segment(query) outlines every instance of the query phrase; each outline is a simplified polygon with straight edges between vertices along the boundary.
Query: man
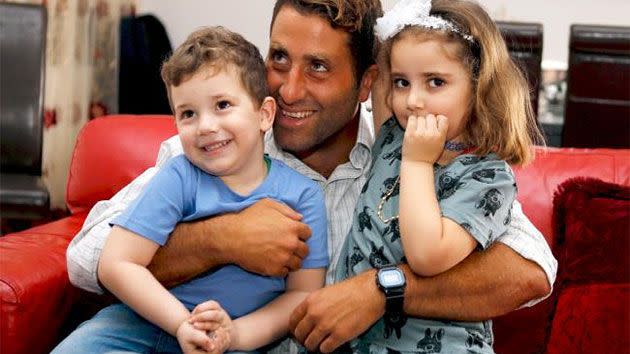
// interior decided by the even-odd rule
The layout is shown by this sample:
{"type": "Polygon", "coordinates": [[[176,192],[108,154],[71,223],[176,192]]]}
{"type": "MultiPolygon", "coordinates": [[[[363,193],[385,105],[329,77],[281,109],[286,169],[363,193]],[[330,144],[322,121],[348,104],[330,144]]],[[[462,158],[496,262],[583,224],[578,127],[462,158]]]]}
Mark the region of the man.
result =
{"type": "MultiPolygon", "coordinates": [[[[279,105],[272,135],[267,135],[266,150],[271,156],[280,159],[303,174],[320,183],[325,195],[329,220],[329,246],[330,266],[326,276],[327,284],[332,284],[342,244],[350,226],[354,205],[365,181],[371,162],[371,146],[374,140],[372,118],[361,102],[366,101],[378,71],[375,63],[373,25],[382,12],[379,0],[277,0],[272,17],[269,52],[266,60],[268,85],[279,105]]],[[[432,278],[415,276],[404,264],[399,267],[405,274],[404,310],[407,315],[460,320],[479,320],[501,315],[535,299],[548,295],[554,280],[557,264],[542,236],[525,217],[517,203],[508,233],[500,238],[498,243],[483,253],[475,253],[451,270],[432,278]]],[[[200,222],[179,224],[167,245],[160,249],[149,267],[156,277],[167,286],[172,286],[220,265],[234,263],[250,271],[270,275],[282,275],[298,268],[308,250],[304,243],[310,232],[295,212],[276,202],[264,200],[237,214],[229,214],[200,222]]],[[[294,312],[291,323],[295,337],[309,349],[329,352],[363,332],[385,313],[386,296],[376,284],[374,270],[312,293],[294,312]]],[[[68,249],[68,265],[71,281],[84,289],[100,292],[95,273],[100,250],[109,231],[108,221],[129,203],[154,172],[150,169],[109,201],[96,204],[82,229],[68,249]]],[[[157,163],[158,168],[170,157],[182,152],[180,142],[175,136],[163,144],[157,163]]]]}

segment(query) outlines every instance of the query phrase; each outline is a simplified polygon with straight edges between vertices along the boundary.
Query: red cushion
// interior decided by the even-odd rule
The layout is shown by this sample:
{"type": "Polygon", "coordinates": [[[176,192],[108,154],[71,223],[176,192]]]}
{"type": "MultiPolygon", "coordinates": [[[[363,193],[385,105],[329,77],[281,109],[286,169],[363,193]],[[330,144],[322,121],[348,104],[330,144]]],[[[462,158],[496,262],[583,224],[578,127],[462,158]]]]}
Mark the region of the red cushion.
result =
{"type": "Polygon", "coordinates": [[[561,263],[558,282],[565,284],[600,282],[630,282],[630,187],[613,184],[590,178],[574,178],[563,183],[558,190],[554,202],[554,219],[556,238],[561,251],[557,256],[561,263]]]}
{"type": "Polygon", "coordinates": [[[70,168],[66,193],[66,201],[71,212],[88,211],[98,201],[108,199],[123,187],[149,167],[154,166],[159,147],[161,142],[176,134],[176,126],[171,116],[142,116],[122,115],[120,116],[110,116],[94,119],[85,125],[78,136],[70,168]]]}
{"type": "Polygon", "coordinates": [[[579,286],[566,289],[559,298],[554,318],[553,325],[547,350],[548,354],[583,353],[628,353],[630,346],[630,284],[595,284],[579,286]]]}

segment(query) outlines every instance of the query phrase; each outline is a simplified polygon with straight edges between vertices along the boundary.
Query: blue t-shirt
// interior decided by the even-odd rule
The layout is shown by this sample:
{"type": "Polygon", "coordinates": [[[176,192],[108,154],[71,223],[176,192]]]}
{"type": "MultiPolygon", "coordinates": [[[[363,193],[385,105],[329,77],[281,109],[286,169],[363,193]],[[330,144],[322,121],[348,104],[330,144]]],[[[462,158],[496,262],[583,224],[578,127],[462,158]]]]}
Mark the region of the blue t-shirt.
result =
{"type": "MultiPolygon", "coordinates": [[[[192,164],[183,154],[169,160],[147,185],[139,197],[120,215],[112,221],[112,225],[117,225],[162,245],[166,243],[177,223],[195,220],[205,217],[243,210],[260,199],[269,198],[282,202],[303,215],[303,222],[311,228],[312,235],[307,242],[309,253],[302,263],[302,268],[324,268],[328,266],[327,240],[327,220],[323,193],[316,183],[277,160],[271,159],[268,175],[261,184],[247,196],[239,195],[227,187],[220,178],[209,174],[192,164]]],[[[263,306],[285,291],[285,281],[284,277],[268,277],[249,272],[235,265],[226,265],[207,272],[170,290],[190,311],[198,304],[211,299],[217,301],[234,318],[242,316],[263,306]]]]}

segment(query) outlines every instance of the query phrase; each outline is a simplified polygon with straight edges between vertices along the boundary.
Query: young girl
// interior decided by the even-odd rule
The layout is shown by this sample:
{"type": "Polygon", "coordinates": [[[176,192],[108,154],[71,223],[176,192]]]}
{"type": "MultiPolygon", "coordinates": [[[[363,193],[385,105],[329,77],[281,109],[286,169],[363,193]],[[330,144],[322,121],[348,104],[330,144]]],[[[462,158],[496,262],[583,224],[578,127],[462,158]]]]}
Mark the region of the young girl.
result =
{"type": "MultiPolygon", "coordinates": [[[[430,0],[402,0],[378,21],[375,30],[382,43],[382,53],[390,72],[388,100],[394,116],[383,124],[373,149],[373,166],[356,208],[355,217],[343,251],[346,260],[338,267],[337,280],[345,279],[369,269],[405,263],[418,275],[431,276],[452,268],[476,249],[485,249],[508,227],[512,203],[516,195],[515,179],[509,164],[524,164],[532,158],[531,144],[541,136],[533,119],[526,82],[510,58],[500,33],[486,12],[477,3],[461,0],[435,0],[432,7],[430,0]]],[[[404,285],[401,281],[398,288],[398,308],[387,303],[385,316],[351,344],[352,351],[358,353],[493,353],[491,321],[471,323],[440,321],[407,317],[401,312],[404,285]]],[[[379,279],[379,286],[398,277],[390,273],[388,278],[379,279]]]]}

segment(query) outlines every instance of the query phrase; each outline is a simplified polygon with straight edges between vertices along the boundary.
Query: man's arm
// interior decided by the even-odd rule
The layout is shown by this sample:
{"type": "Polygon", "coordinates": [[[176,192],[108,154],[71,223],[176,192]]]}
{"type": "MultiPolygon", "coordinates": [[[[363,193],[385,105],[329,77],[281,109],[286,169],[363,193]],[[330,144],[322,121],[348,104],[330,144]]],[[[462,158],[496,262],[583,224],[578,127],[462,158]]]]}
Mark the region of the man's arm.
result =
{"type": "Polygon", "coordinates": [[[161,283],[168,288],[186,281],[216,266],[231,263],[237,264],[245,269],[255,273],[274,276],[285,276],[291,271],[300,269],[302,259],[309,253],[305,241],[311,234],[310,229],[300,221],[302,216],[284,204],[268,199],[264,199],[238,213],[222,215],[199,221],[178,224],[165,246],[160,248],[149,265],[148,268],[161,283]]]}
{"type": "MultiPolygon", "coordinates": [[[[545,272],[536,264],[520,256],[508,247],[497,242],[484,252],[475,252],[453,268],[434,277],[426,278],[415,275],[406,265],[402,266],[407,278],[407,287],[405,291],[404,311],[411,316],[472,321],[486,319],[504,314],[517,308],[529,300],[547,295],[551,289],[545,272]]],[[[297,340],[303,343],[310,350],[318,349],[326,354],[342,344],[356,337],[367,329],[384,314],[385,299],[375,282],[375,270],[370,270],[354,277],[314,292],[296,309],[291,317],[290,327],[297,340]]]]}

